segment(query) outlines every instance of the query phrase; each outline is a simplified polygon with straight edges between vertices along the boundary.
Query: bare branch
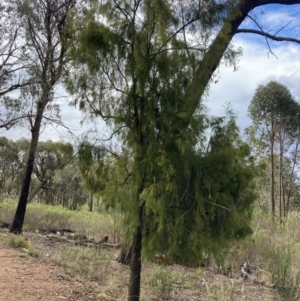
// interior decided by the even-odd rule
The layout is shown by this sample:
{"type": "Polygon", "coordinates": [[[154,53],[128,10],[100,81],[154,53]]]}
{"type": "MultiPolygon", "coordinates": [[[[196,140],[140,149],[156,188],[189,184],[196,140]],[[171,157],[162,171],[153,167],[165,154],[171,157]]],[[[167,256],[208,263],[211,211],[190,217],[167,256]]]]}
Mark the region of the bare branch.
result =
{"type": "Polygon", "coordinates": [[[120,131],[122,129],[126,127],[126,125],[122,125],[124,126],[121,126],[117,129],[112,132],[109,138],[104,139],[100,139],[98,140],[104,141],[108,141],[112,139],[114,135],[120,131]]]}
{"type": "MultiPolygon", "coordinates": [[[[249,18],[255,23],[262,33],[263,32],[265,31],[263,29],[259,24],[253,17],[249,16],[246,16],[249,18]]],[[[273,52],[270,45],[267,37],[265,37],[266,42],[269,49],[269,53],[270,53],[276,57],[278,59],[277,57],[273,52]]],[[[282,30],[281,28],[276,34],[275,32],[275,35],[282,30]]]]}
{"type": "Polygon", "coordinates": [[[0,96],[2,96],[12,91],[20,88],[23,87],[27,86],[29,83],[30,82],[26,82],[22,84],[19,84],[13,85],[8,88],[4,90],[0,91],[0,96]]]}
{"type": "Polygon", "coordinates": [[[6,128],[8,130],[12,127],[17,124],[19,120],[26,118],[28,116],[20,116],[18,117],[17,117],[5,122],[2,124],[0,124],[0,128],[6,128]]]}
{"type": "Polygon", "coordinates": [[[282,42],[284,41],[289,42],[293,42],[299,44],[300,44],[300,40],[298,39],[287,37],[283,37],[270,34],[261,30],[250,29],[246,29],[242,28],[244,29],[238,29],[237,28],[236,33],[251,33],[260,35],[273,40],[275,41],[282,42]]]}

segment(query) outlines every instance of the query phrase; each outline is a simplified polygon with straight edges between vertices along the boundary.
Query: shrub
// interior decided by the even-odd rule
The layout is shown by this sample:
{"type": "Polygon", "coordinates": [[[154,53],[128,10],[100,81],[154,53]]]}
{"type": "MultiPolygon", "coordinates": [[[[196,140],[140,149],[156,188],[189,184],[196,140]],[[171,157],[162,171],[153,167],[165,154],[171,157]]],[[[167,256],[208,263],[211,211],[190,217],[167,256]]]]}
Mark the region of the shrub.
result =
{"type": "Polygon", "coordinates": [[[159,267],[149,278],[147,282],[154,294],[164,299],[166,299],[170,298],[172,292],[175,284],[179,284],[183,281],[179,275],[170,273],[171,272],[166,271],[163,267],[159,267]]]}
{"type": "Polygon", "coordinates": [[[80,281],[86,279],[94,280],[102,282],[104,281],[106,274],[106,264],[105,260],[107,257],[106,250],[97,248],[82,248],[78,246],[74,246],[64,250],[61,254],[58,254],[52,259],[57,263],[63,267],[66,273],[72,277],[76,277],[80,281]]]}
{"type": "Polygon", "coordinates": [[[291,251],[289,247],[284,250],[277,248],[270,250],[269,255],[271,259],[272,257],[272,262],[269,267],[272,274],[272,279],[279,294],[285,300],[291,301],[295,301],[299,300],[300,296],[300,272],[293,271],[292,264],[292,260],[291,251]]]}

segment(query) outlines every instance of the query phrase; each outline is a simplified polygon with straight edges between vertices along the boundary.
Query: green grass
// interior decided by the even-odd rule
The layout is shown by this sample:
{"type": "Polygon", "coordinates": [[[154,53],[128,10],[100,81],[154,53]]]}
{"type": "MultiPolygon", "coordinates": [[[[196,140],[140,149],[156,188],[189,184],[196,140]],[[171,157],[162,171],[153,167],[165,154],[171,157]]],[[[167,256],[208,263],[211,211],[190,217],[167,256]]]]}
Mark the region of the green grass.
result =
{"type": "MultiPolygon", "coordinates": [[[[88,212],[86,207],[79,211],[72,211],[61,206],[54,206],[36,203],[29,203],[27,207],[23,228],[24,231],[29,231],[36,232],[40,230],[45,230],[49,229],[56,230],[60,228],[67,228],[76,231],[77,234],[82,235],[99,240],[107,235],[109,237],[109,241],[113,243],[117,243],[121,241],[122,235],[122,218],[121,214],[114,211],[113,209],[106,212],[88,212]]],[[[1,208],[0,213],[0,221],[10,223],[12,222],[17,205],[17,200],[7,199],[0,203],[1,208]]]]}
{"type": "MultiPolygon", "coordinates": [[[[300,220],[291,215],[283,224],[277,220],[273,221],[272,216],[259,210],[254,210],[252,224],[253,234],[242,240],[233,242],[229,250],[224,250],[222,267],[223,271],[239,276],[240,265],[247,261],[253,266],[257,267],[255,275],[277,285],[275,291],[281,296],[282,300],[296,300],[300,294],[300,275],[298,271],[300,266],[300,220]]],[[[79,211],[72,211],[60,206],[50,206],[43,204],[28,204],[23,231],[33,231],[48,229],[70,228],[78,234],[85,235],[98,241],[108,234],[110,242],[117,242],[122,241],[122,230],[126,228],[122,226],[122,215],[116,211],[112,210],[99,212],[88,212],[86,207],[79,211]]],[[[85,278],[104,282],[107,277],[116,278],[108,275],[106,270],[109,259],[105,250],[90,248],[82,248],[78,246],[66,249],[55,257],[55,261],[65,268],[66,273],[83,281],[85,278]]],[[[188,283],[180,284],[183,280],[177,275],[167,272],[166,268],[160,267],[148,274],[143,284],[150,293],[158,298],[168,299],[174,294],[174,290],[177,286],[192,289],[202,278],[203,269],[199,268],[192,273],[188,283]]],[[[209,288],[203,287],[203,292],[205,291],[210,300],[236,300],[237,295],[236,288],[221,283],[209,288]]],[[[7,199],[0,203],[0,221],[11,223],[17,204],[15,200],[7,199]]],[[[5,240],[6,244],[14,248],[21,249],[33,254],[27,241],[21,236],[9,235],[5,240]]],[[[207,262],[207,268],[213,268],[214,262],[207,262]]],[[[105,286],[114,288],[115,279],[111,285],[105,286]]]]}
{"type": "Polygon", "coordinates": [[[300,292],[300,274],[299,270],[300,264],[300,254],[298,241],[300,240],[300,219],[296,218],[291,214],[282,224],[275,218],[274,222],[272,216],[256,209],[254,213],[252,223],[253,234],[243,240],[235,242],[225,258],[223,269],[228,272],[233,271],[239,271],[239,266],[247,261],[255,268],[256,274],[252,276],[260,277],[263,280],[276,285],[276,289],[282,299],[290,301],[295,300],[299,300],[300,292]]]}
{"type": "Polygon", "coordinates": [[[25,252],[29,255],[34,257],[38,257],[39,254],[38,253],[35,249],[22,235],[17,235],[11,234],[4,238],[4,242],[10,247],[15,249],[19,249],[25,252]]]}
{"type": "Polygon", "coordinates": [[[150,288],[150,289],[154,295],[163,299],[170,299],[173,291],[176,285],[181,285],[183,281],[181,276],[180,275],[176,273],[172,273],[168,271],[164,268],[163,267],[159,267],[149,276],[146,282],[150,288]]]}
{"type": "Polygon", "coordinates": [[[98,248],[82,248],[78,246],[74,246],[66,249],[60,254],[56,254],[53,259],[56,263],[62,266],[67,274],[73,278],[76,278],[76,280],[84,282],[87,279],[96,281],[101,282],[105,281],[107,270],[106,261],[108,257],[106,250],[98,248]]]}

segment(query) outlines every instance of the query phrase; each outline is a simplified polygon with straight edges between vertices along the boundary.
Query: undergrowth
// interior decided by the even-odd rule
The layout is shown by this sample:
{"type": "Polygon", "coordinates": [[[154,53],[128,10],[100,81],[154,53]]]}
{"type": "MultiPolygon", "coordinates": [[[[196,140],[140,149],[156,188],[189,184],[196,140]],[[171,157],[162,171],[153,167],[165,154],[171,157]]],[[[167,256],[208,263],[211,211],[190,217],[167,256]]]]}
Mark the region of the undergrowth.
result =
{"type": "MultiPolygon", "coordinates": [[[[267,300],[275,300],[280,296],[281,300],[295,301],[300,299],[300,219],[295,218],[292,214],[282,224],[270,215],[256,209],[253,214],[252,226],[253,234],[242,240],[234,242],[229,250],[224,250],[223,262],[216,268],[214,261],[207,262],[205,266],[195,265],[194,273],[190,272],[189,281],[185,280],[180,273],[170,273],[166,267],[157,267],[149,273],[143,282],[144,290],[141,294],[147,298],[148,295],[155,296],[153,300],[171,300],[178,290],[191,289],[198,285],[198,294],[206,295],[203,300],[233,301],[238,300],[255,300],[250,296],[245,296],[243,290],[235,286],[238,278],[242,281],[240,277],[240,266],[247,261],[252,271],[251,276],[275,286],[269,291],[273,292],[273,297],[267,300]],[[230,275],[232,280],[232,285],[224,283],[215,283],[211,286],[203,280],[205,277],[204,268],[230,275]],[[203,283],[200,290],[199,283],[203,283]]],[[[24,230],[31,231],[36,231],[47,228],[55,229],[64,228],[70,228],[79,234],[83,234],[91,238],[100,239],[108,235],[111,242],[122,242],[122,232],[125,227],[122,224],[122,217],[117,211],[89,212],[84,208],[80,211],[71,211],[60,206],[49,206],[42,204],[28,204],[24,226],[24,230]]],[[[80,280],[89,279],[105,283],[106,291],[113,295],[117,283],[121,288],[125,279],[119,279],[118,270],[112,276],[113,271],[108,275],[108,266],[112,258],[108,258],[105,250],[93,248],[82,248],[77,246],[65,249],[62,253],[55,256],[54,261],[64,267],[67,274],[80,280]],[[108,285],[108,278],[113,279],[108,285]]],[[[6,200],[0,203],[0,221],[11,222],[16,206],[16,201],[6,200]]],[[[6,239],[6,244],[12,247],[26,250],[30,253],[30,244],[21,236],[9,235],[6,239]]]]}
{"type": "Polygon", "coordinates": [[[154,294],[164,299],[170,299],[171,297],[172,292],[174,289],[176,285],[181,285],[182,283],[182,278],[179,274],[175,273],[171,273],[164,268],[163,267],[159,267],[149,276],[146,282],[149,286],[153,294],[154,294]]]}
{"type": "Polygon", "coordinates": [[[300,299],[300,273],[299,269],[300,265],[300,245],[298,242],[300,238],[300,219],[296,218],[291,214],[283,223],[279,223],[276,219],[274,221],[272,216],[257,210],[254,214],[252,222],[253,234],[242,241],[237,241],[229,251],[226,257],[223,268],[225,272],[239,271],[241,263],[248,262],[253,273],[251,276],[261,280],[274,286],[274,292],[276,292],[281,296],[282,300],[291,301],[295,301],[300,299]]]}
{"type": "Polygon", "coordinates": [[[20,250],[25,252],[29,255],[34,257],[38,257],[39,254],[38,253],[34,247],[21,235],[17,235],[11,234],[4,238],[4,242],[10,247],[16,249],[20,249],[20,250]]]}
{"type": "MultiPolygon", "coordinates": [[[[86,207],[79,211],[72,211],[59,205],[55,206],[48,205],[37,203],[29,203],[27,206],[23,229],[25,231],[38,232],[42,230],[56,230],[62,228],[67,228],[76,231],[77,234],[82,235],[99,240],[105,236],[109,237],[110,242],[114,243],[118,243],[121,241],[123,232],[122,215],[112,210],[100,212],[89,212],[86,207]]],[[[10,223],[12,222],[17,205],[17,200],[6,199],[0,203],[1,208],[0,211],[0,221],[10,223]]]]}
{"type": "Polygon", "coordinates": [[[93,280],[100,282],[104,282],[107,274],[107,263],[106,259],[108,258],[106,250],[98,248],[82,248],[78,246],[66,248],[61,254],[56,254],[53,259],[56,263],[62,266],[67,274],[76,280],[84,282],[86,279],[93,280]]]}

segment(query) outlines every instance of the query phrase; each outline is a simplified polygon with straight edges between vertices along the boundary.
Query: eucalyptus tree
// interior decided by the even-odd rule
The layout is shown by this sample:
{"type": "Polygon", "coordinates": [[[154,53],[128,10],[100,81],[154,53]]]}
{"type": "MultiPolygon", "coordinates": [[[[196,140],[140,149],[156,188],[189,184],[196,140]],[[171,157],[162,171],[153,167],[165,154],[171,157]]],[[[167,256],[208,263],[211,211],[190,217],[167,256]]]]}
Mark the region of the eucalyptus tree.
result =
{"type": "Polygon", "coordinates": [[[300,104],[298,103],[295,109],[295,114],[293,114],[293,118],[291,120],[292,134],[291,141],[292,139],[292,144],[289,150],[289,153],[285,159],[285,166],[289,167],[284,169],[286,170],[285,174],[285,180],[284,185],[286,192],[285,197],[286,195],[286,207],[285,212],[288,213],[289,211],[291,197],[295,200],[295,196],[298,190],[299,176],[297,175],[297,171],[299,167],[299,154],[300,132],[300,104]]]}
{"type": "Polygon", "coordinates": [[[11,186],[17,175],[23,167],[23,165],[19,157],[19,151],[16,143],[4,137],[0,137],[0,190],[1,196],[5,195],[10,195],[11,186]]]}
{"type": "Polygon", "coordinates": [[[47,141],[45,142],[39,142],[36,152],[33,170],[34,175],[38,181],[38,185],[33,188],[28,199],[28,203],[38,194],[40,190],[48,190],[51,188],[51,184],[55,175],[55,172],[63,169],[74,160],[73,153],[73,146],[69,143],[47,141]]]}
{"type": "Polygon", "coordinates": [[[289,150],[291,145],[293,142],[293,137],[297,128],[295,122],[298,115],[297,112],[298,106],[288,89],[283,85],[275,81],[271,81],[265,86],[261,85],[257,88],[248,110],[249,114],[253,121],[253,128],[259,140],[264,141],[265,151],[270,150],[270,158],[271,202],[272,214],[275,215],[275,156],[279,157],[278,169],[279,203],[279,214],[281,218],[282,209],[285,214],[285,208],[286,209],[283,186],[283,158],[285,153],[289,150]],[[278,154],[275,153],[277,149],[278,154]]]}
{"type": "Polygon", "coordinates": [[[284,106],[284,112],[283,116],[280,116],[279,123],[278,139],[279,153],[279,173],[278,177],[279,181],[279,213],[280,219],[282,216],[286,217],[288,213],[289,197],[289,188],[292,186],[286,185],[286,183],[295,180],[294,175],[295,169],[295,165],[298,160],[293,153],[297,153],[299,132],[299,105],[292,97],[292,101],[284,106]],[[289,157],[292,157],[290,168],[290,172],[286,174],[286,167],[289,157]]]}
{"type": "Polygon", "coordinates": [[[27,73],[32,80],[31,84],[24,90],[24,98],[33,103],[32,111],[28,113],[31,134],[31,138],[26,165],[24,178],[17,208],[13,222],[10,231],[14,233],[21,233],[22,229],[26,208],[36,150],[39,138],[44,111],[51,106],[54,98],[54,89],[59,82],[62,76],[66,62],[66,53],[70,36],[70,32],[67,23],[67,18],[75,4],[76,0],[45,0],[23,1],[13,1],[16,15],[22,30],[19,37],[27,42],[25,52],[26,59],[30,66],[27,73]]]}
{"type": "MultiPolygon", "coordinates": [[[[210,120],[206,118],[201,99],[222,57],[230,63],[235,63],[234,59],[241,53],[228,46],[229,42],[251,6],[243,7],[245,1],[240,1],[235,8],[235,2],[193,1],[103,1],[98,4],[96,0],[89,12],[85,12],[87,26],[78,37],[78,43],[71,52],[77,72],[73,72],[68,84],[69,91],[77,95],[75,102],[93,117],[101,117],[110,125],[128,153],[128,160],[124,167],[129,172],[123,187],[126,192],[119,196],[121,207],[127,214],[127,223],[132,236],[131,270],[128,300],[139,300],[140,288],[141,256],[150,256],[158,248],[164,250],[169,258],[177,262],[191,262],[199,259],[204,252],[215,253],[231,238],[242,236],[249,232],[250,209],[254,199],[251,185],[253,176],[248,147],[240,141],[233,118],[225,122],[222,118],[210,120]],[[206,132],[211,127],[212,137],[206,142],[206,132]],[[221,30],[210,44],[216,28],[221,30]]],[[[106,167],[100,163],[104,173],[106,167]]],[[[103,190],[107,189],[109,185],[104,185],[103,190]]],[[[90,153],[91,149],[87,148],[86,153],[90,153]]]]}

